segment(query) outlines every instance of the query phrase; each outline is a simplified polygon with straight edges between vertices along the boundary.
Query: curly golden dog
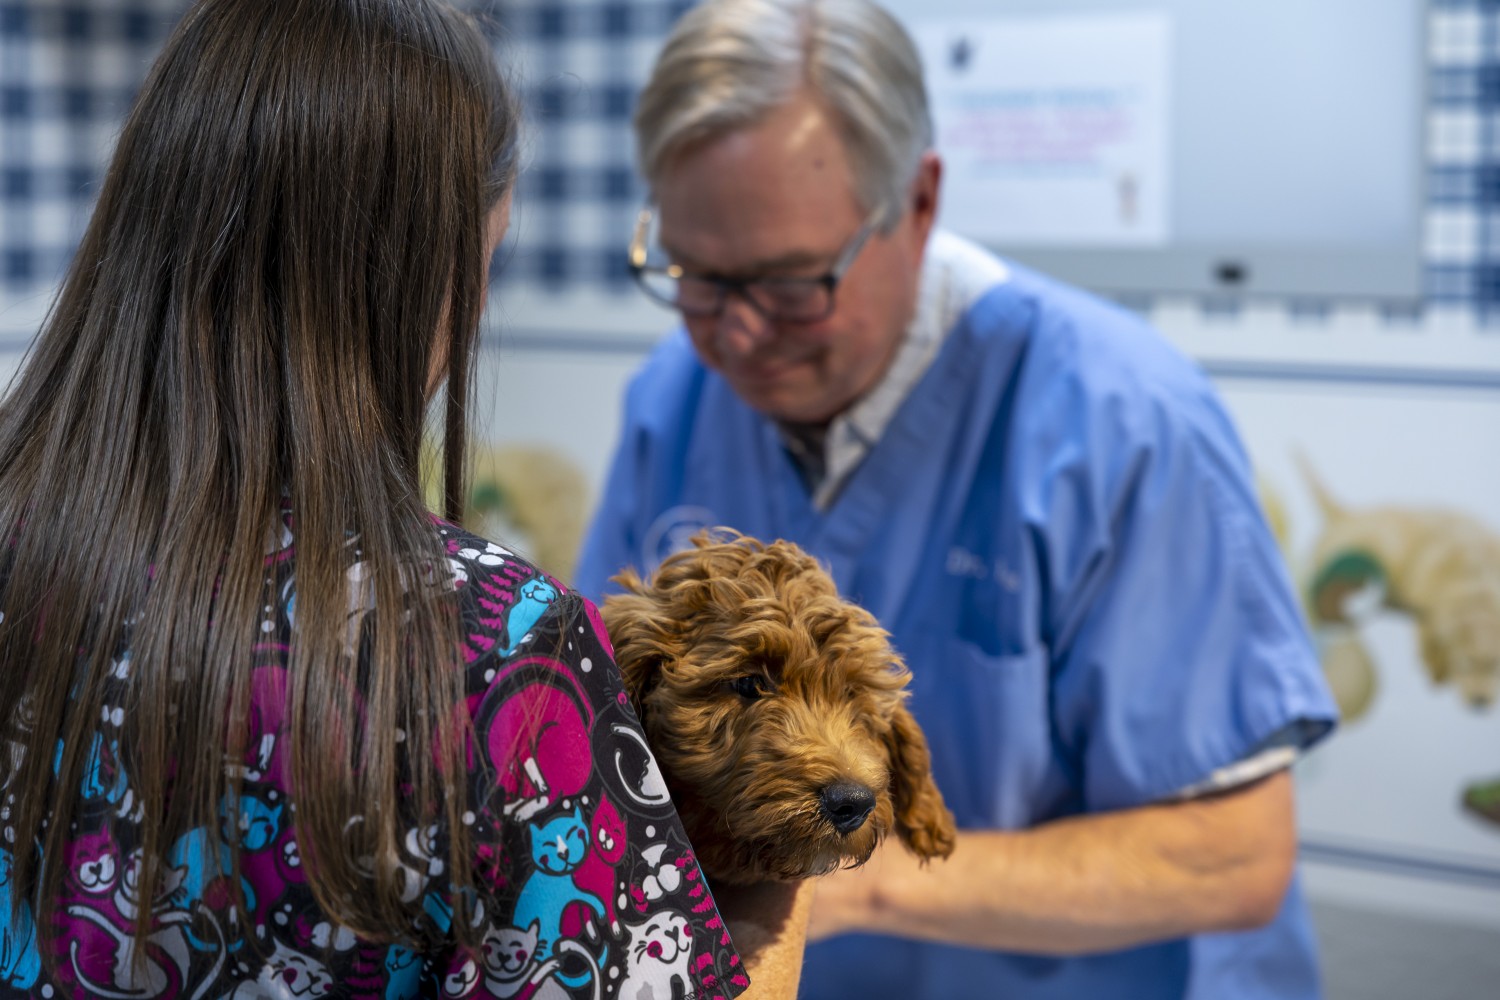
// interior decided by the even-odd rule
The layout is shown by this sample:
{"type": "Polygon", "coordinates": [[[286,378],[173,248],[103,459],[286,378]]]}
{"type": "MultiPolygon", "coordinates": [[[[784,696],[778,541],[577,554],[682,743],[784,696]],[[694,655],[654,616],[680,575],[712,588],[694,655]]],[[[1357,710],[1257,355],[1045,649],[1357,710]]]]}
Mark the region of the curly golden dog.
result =
{"type": "Polygon", "coordinates": [[[628,691],[699,858],[710,878],[741,884],[769,879],[795,880],[862,863],[892,830],[923,860],[950,855],[955,843],[954,823],[931,777],[926,740],[904,703],[908,672],[871,614],[839,597],[831,579],[818,563],[794,544],[720,535],[695,537],[694,548],[668,558],[649,581],[628,570],[614,578],[628,593],[608,597],[601,608],[628,691]]]}

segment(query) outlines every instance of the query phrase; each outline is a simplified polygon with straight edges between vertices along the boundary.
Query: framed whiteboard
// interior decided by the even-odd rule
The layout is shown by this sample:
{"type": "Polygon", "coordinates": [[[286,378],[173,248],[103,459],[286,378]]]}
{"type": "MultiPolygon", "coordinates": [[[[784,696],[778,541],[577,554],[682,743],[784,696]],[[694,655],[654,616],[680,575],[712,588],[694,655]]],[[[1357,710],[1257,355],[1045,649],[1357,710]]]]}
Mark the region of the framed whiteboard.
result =
{"type": "Polygon", "coordinates": [[[908,26],[922,51],[946,173],[940,223],[1050,274],[1102,292],[1377,300],[1410,305],[1421,295],[1427,1],[1421,0],[890,0],[886,6],[908,26]]]}

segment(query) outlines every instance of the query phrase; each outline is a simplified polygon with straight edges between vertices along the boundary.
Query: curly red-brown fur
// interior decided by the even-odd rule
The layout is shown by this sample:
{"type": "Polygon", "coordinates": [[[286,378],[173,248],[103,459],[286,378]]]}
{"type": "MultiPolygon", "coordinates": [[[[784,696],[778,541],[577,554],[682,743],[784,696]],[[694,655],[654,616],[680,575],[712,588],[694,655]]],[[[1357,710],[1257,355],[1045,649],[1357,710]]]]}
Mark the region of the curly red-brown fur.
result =
{"type": "Polygon", "coordinates": [[[864,861],[892,830],[921,858],[947,857],[955,843],[954,823],[930,775],[926,740],[904,704],[908,672],[872,615],[839,597],[831,579],[813,558],[788,541],[763,542],[722,532],[695,537],[694,548],[668,558],[648,581],[628,569],[614,579],[627,593],[608,597],[601,608],[626,685],[704,870],[718,880],[741,883],[805,878],[864,861]],[[875,806],[862,827],[840,834],[818,804],[820,790],[839,782],[853,782],[874,792],[875,806]],[[749,698],[731,685],[739,678],[756,678],[765,693],[749,698]]]}

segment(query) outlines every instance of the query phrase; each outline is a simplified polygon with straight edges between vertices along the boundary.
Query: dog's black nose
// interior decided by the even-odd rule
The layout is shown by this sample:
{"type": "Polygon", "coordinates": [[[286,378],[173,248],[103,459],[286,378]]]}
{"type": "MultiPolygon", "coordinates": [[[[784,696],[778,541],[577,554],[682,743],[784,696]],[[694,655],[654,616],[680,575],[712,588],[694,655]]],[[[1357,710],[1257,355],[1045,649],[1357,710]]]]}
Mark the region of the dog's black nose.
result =
{"type": "Polygon", "coordinates": [[[868,787],[852,782],[839,782],[821,789],[820,802],[824,814],[840,834],[850,834],[861,827],[875,806],[875,795],[868,787]]]}

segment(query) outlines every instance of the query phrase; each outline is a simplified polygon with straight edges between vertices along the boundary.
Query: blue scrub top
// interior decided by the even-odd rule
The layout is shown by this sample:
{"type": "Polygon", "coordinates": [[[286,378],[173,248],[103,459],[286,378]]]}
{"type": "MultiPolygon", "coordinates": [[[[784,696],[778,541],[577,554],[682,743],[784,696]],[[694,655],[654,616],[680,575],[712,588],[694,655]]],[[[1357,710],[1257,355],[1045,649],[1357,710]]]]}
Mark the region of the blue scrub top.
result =
{"type": "MultiPolygon", "coordinates": [[[[829,566],[842,594],[876,614],[913,670],[911,707],[929,739],[936,780],[961,828],[1021,828],[1073,814],[1131,808],[1163,799],[1270,745],[1308,745],[1332,729],[1336,715],[1232,425],[1205,376],[1137,318],[1073,289],[1012,266],[1010,278],[979,297],[950,332],[934,362],[828,511],[816,510],[772,423],[744,406],[720,377],[702,367],[681,330],[662,342],[629,387],[622,440],[577,572],[579,590],[598,598],[622,565],[651,569],[703,525],[727,525],[750,536],[793,539],[829,566]]],[[[812,945],[806,956],[803,997],[1250,998],[1318,996],[1313,936],[1299,886],[1295,882],[1277,921],[1258,931],[1197,937],[1078,959],[1025,956],[858,935],[812,945]]]]}

